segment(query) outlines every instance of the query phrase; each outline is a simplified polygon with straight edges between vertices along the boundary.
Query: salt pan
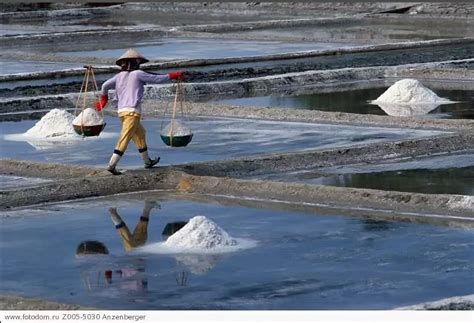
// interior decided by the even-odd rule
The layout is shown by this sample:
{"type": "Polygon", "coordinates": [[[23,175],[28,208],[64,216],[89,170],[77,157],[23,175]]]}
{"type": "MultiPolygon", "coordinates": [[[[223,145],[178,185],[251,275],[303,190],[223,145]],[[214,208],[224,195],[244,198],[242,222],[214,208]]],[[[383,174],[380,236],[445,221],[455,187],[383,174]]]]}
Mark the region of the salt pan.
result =
{"type": "Polygon", "coordinates": [[[26,131],[24,135],[28,137],[35,138],[67,137],[76,136],[76,135],[72,126],[72,122],[75,116],[65,110],[56,109],[52,109],[36,123],[33,127],[26,131]]]}
{"type": "Polygon", "coordinates": [[[182,228],[177,232],[168,238],[164,245],[189,249],[210,249],[222,247],[237,246],[237,241],[215,223],[204,216],[195,216],[182,228]]]}
{"type": "Polygon", "coordinates": [[[94,109],[92,108],[85,108],[72,122],[72,124],[78,126],[91,126],[102,125],[104,124],[104,120],[101,114],[94,109]]]}
{"type": "Polygon", "coordinates": [[[192,130],[181,121],[177,120],[173,120],[162,130],[160,134],[163,136],[173,136],[177,137],[186,136],[192,135],[192,130]]]}
{"type": "Polygon", "coordinates": [[[435,103],[440,104],[453,103],[452,101],[439,97],[432,91],[421,84],[418,80],[412,79],[403,79],[395,83],[390,87],[381,95],[371,103],[384,103],[407,104],[433,104],[435,103]]]}

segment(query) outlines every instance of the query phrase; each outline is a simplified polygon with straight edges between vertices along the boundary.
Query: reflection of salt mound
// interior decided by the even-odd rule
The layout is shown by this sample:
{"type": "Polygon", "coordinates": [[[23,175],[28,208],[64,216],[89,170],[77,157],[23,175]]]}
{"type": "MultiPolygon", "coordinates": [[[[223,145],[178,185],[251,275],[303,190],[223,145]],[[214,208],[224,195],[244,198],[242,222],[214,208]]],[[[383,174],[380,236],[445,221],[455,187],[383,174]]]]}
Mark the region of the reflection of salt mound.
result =
{"type": "Polygon", "coordinates": [[[195,216],[182,228],[177,232],[168,238],[164,245],[189,249],[210,249],[237,245],[237,241],[215,223],[204,216],[195,216]]]}
{"type": "Polygon", "coordinates": [[[179,120],[173,120],[162,130],[160,134],[163,136],[177,136],[175,137],[188,136],[192,134],[192,133],[191,129],[179,120]]]}
{"type": "Polygon", "coordinates": [[[92,126],[103,125],[104,121],[102,115],[94,109],[90,108],[85,108],[72,122],[72,124],[78,126],[92,126]]]}
{"type": "Polygon", "coordinates": [[[75,136],[74,130],[72,126],[72,122],[75,116],[65,110],[53,109],[44,116],[31,128],[25,132],[25,136],[32,138],[41,138],[62,137],[75,136]]]}
{"type": "Polygon", "coordinates": [[[447,103],[452,103],[452,101],[442,98],[438,97],[434,92],[427,88],[422,85],[418,80],[412,79],[405,79],[398,81],[394,84],[375,100],[371,103],[384,103],[407,104],[431,104],[436,103],[440,104],[447,103]]]}
{"type": "Polygon", "coordinates": [[[431,111],[437,108],[440,104],[436,103],[428,104],[397,104],[393,103],[377,102],[377,105],[386,113],[391,116],[395,116],[404,117],[422,115],[427,114],[431,111]]]}
{"type": "Polygon", "coordinates": [[[184,255],[175,255],[174,258],[182,265],[188,270],[192,273],[197,275],[201,275],[206,273],[216,266],[220,260],[222,256],[214,254],[186,254],[184,255]]]}

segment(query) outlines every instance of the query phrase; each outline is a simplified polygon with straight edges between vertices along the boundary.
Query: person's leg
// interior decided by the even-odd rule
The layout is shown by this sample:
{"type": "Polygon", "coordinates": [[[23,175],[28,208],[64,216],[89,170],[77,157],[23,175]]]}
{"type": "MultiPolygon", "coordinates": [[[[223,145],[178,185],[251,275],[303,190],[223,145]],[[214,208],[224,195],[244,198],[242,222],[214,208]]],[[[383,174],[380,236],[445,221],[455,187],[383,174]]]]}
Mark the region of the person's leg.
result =
{"type": "Polygon", "coordinates": [[[143,211],[138,224],[137,225],[133,233],[133,237],[135,242],[137,246],[141,246],[144,245],[147,239],[147,231],[149,220],[149,216],[152,208],[159,206],[156,202],[150,201],[146,201],[144,206],[143,211]]]}
{"type": "Polygon", "coordinates": [[[133,137],[137,127],[139,123],[139,119],[133,115],[125,114],[119,116],[122,126],[120,135],[114,150],[114,152],[109,162],[107,170],[113,174],[116,175],[120,174],[120,172],[116,170],[116,166],[122,156],[127,148],[130,141],[133,137]]]}
{"type": "Polygon", "coordinates": [[[109,210],[110,216],[111,214],[111,219],[117,230],[117,231],[123,242],[124,248],[127,251],[129,251],[136,247],[136,243],[133,236],[130,232],[127,226],[123,220],[121,218],[117,212],[118,211],[114,208],[110,208],[109,210]]]}
{"type": "Polygon", "coordinates": [[[146,132],[144,128],[140,122],[139,123],[136,128],[136,130],[132,138],[133,141],[142,157],[144,164],[145,168],[150,168],[157,164],[159,162],[160,158],[161,157],[156,157],[155,159],[151,160],[148,153],[148,149],[146,143],[146,132]]]}

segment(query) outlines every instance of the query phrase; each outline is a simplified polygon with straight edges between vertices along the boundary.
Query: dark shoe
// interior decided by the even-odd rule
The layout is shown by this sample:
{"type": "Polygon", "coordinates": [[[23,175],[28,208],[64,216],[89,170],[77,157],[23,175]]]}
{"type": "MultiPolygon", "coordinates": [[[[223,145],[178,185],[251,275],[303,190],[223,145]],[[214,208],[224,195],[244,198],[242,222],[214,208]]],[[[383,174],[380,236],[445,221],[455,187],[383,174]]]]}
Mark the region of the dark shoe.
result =
{"type": "Polygon", "coordinates": [[[116,167],[108,166],[107,171],[108,171],[114,175],[121,175],[122,173],[115,168],[116,167]]]}
{"type": "Polygon", "coordinates": [[[147,169],[151,168],[157,164],[159,163],[160,159],[160,157],[156,157],[154,160],[151,160],[147,163],[145,163],[144,167],[147,169]]]}

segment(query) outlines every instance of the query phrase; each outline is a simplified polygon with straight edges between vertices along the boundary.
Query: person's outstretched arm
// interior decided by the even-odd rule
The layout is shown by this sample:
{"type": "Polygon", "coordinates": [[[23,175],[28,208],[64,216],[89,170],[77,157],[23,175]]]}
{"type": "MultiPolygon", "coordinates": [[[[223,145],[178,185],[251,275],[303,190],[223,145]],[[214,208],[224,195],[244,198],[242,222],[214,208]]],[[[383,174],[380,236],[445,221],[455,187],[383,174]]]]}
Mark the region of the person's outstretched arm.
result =
{"type": "Polygon", "coordinates": [[[141,81],[145,83],[161,83],[165,82],[169,80],[178,79],[183,80],[183,76],[181,72],[171,72],[167,74],[159,74],[149,73],[142,71],[140,71],[139,76],[140,81],[141,81]]]}

